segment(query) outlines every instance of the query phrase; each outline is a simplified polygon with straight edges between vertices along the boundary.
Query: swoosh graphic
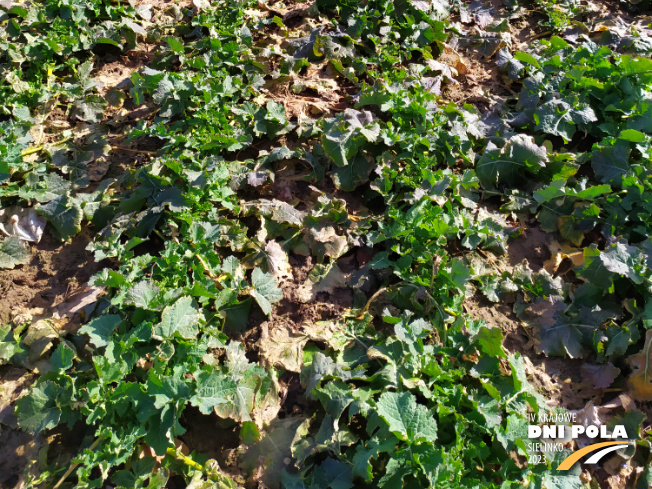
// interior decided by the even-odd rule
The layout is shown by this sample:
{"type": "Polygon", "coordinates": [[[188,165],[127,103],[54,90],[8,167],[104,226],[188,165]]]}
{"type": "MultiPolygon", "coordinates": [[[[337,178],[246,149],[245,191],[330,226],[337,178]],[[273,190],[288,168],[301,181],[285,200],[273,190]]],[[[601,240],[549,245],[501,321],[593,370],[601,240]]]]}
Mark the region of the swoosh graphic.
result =
{"type": "Polygon", "coordinates": [[[617,450],[624,448],[624,446],[620,446],[616,445],[617,446],[613,446],[605,448],[592,455],[592,456],[583,463],[587,464],[595,464],[606,455],[611,452],[617,450]]]}
{"type": "Polygon", "coordinates": [[[601,448],[613,446],[620,445],[624,446],[630,444],[626,441],[615,441],[611,442],[605,442],[593,444],[586,447],[580,450],[575,452],[569,456],[558,466],[557,471],[564,471],[570,469],[578,460],[584,456],[601,448]]]}

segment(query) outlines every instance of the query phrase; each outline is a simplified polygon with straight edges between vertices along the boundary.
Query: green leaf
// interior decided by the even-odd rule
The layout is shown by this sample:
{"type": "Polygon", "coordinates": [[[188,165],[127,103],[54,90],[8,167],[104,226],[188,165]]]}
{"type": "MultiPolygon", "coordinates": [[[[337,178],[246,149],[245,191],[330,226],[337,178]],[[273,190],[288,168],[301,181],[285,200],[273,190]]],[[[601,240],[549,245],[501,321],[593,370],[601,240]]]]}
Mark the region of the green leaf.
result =
{"type": "Polygon", "coordinates": [[[244,331],[247,325],[251,308],[253,302],[249,297],[247,299],[241,302],[234,302],[222,307],[220,312],[225,315],[224,324],[224,332],[229,333],[233,332],[240,333],[244,331]]]}
{"type": "Polygon", "coordinates": [[[25,176],[25,184],[19,189],[19,196],[24,199],[29,200],[35,200],[42,203],[51,201],[64,194],[71,189],[72,186],[70,182],[59,175],[55,173],[46,173],[44,174],[32,172],[25,176]]]}
{"type": "Polygon", "coordinates": [[[305,388],[307,397],[311,399],[317,398],[314,390],[319,384],[322,377],[336,373],[341,379],[345,380],[349,378],[350,372],[343,370],[341,365],[336,363],[329,357],[318,351],[312,357],[311,363],[303,367],[300,377],[301,383],[305,388]]]}
{"type": "Polygon", "coordinates": [[[65,241],[81,231],[81,224],[83,216],[82,210],[78,203],[72,199],[68,193],[66,193],[55,199],[43,206],[38,207],[38,209],[56,230],[61,239],[65,241]]]}
{"type": "MultiPolygon", "coordinates": [[[[555,471],[548,471],[544,472],[542,480],[542,487],[549,489],[582,489],[584,485],[579,477],[580,473],[580,467],[578,463],[568,471],[573,473],[558,475],[559,473],[555,471]]],[[[559,465],[564,458],[569,455],[568,451],[564,452],[554,452],[554,456],[558,458],[559,460],[552,462],[552,465],[559,465]]]]}
{"type": "Polygon", "coordinates": [[[352,470],[349,465],[329,457],[314,469],[312,476],[314,482],[319,488],[342,489],[349,489],[353,487],[352,470]]]}
{"type": "Polygon", "coordinates": [[[568,141],[572,138],[576,130],[577,126],[584,127],[591,122],[597,121],[597,118],[592,108],[586,104],[574,105],[565,101],[554,99],[538,107],[533,117],[537,123],[535,129],[553,135],[560,136],[568,141]]]}
{"type": "Polygon", "coordinates": [[[147,384],[147,393],[154,398],[154,406],[158,409],[162,409],[165,404],[172,403],[179,399],[187,399],[190,395],[190,389],[186,380],[182,376],[182,370],[176,371],[169,375],[162,377],[158,376],[154,369],[150,369],[147,384]]]}
{"type": "Polygon", "coordinates": [[[178,38],[172,37],[166,37],[165,40],[167,43],[176,54],[183,54],[184,52],[184,47],[182,43],[178,38]]]}
{"type": "Polygon", "coordinates": [[[94,123],[99,122],[103,117],[106,111],[107,105],[107,101],[102,97],[98,95],[91,95],[84,98],[78,99],[74,102],[72,112],[75,116],[78,119],[85,122],[94,123]]]}
{"type": "Polygon", "coordinates": [[[496,55],[496,64],[501,72],[506,72],[508,76],[511,80],[518,80],[522,75],[525,65],[518,60],[519,59],[512,55],[508,48],[501,48],[496,55]]]}
{"type": "Polygon", "coordinates": [[[437,440],[437,427],[435,419],[425,406],[417,404],[415,396],[408,392],[399,393],[391,392],[385,392],[380,397],[376,405],[378,413],[388,424],[390,429],[399,439],[414,443],[426,442],[433,443],[437,440]]]}
{"type": "Polygon", "coordinates": [[[152,306],[160,290],[155,284],[149,281],[141,281],[127,291],[125,298],[125,304],[128,304],[145,309],[150,309],[152,306]]]}
{"type": "Polygon", "coordinates": [[[149,446],[153,448],[157,456],[165,456],[167,449],[174,446],[174,429],[177,422],[175,408],[167,403],[157,414],[149,418],[148,428],[145,435],[144,440],[149,446]]]}
{"type": "Polygon", "coordinates": [[[617,139],[638,143],[645,141],[646,137],[644,133],[641,132],[634,129],[625,129],[620,132],[617,139]]]}
{"type": "Polygon", "coordinates": [[[514,53],[514,58],[520,61],[528,63],[534,66],[538,69],[541,69],[541,65],[540,65],[539,61],[530,54],[525,52],[517,51],[518,52],[514,53]]]}
{"type": "Polygon", "coordinates": [[[566,314],[567,306],[561,297],[555,296],[547,300],[539,299],[526,310],[534,317],[528,323],[535,327],[540,342],[537,348],[548,355],[569,356],[573,358],[578,358],[584,355],[581,325],[575,326],[566,314]]]}
{"type": "Polygon", "coordinates": [[[174,89],[174,85],[170,78],[169,74],[165,74],[162,79],[158,83],[156,89],[152,95],[153,100],[158,104],[161,105],[170,97],[171,97],[174,89]]]}
{"type": "Polygon", "coordinates": [[[502,346],[503,335],[501,329],[496,327],[488,328],[483,326],[475,336],[474,340],[478,345],[483,353],[494,358],[499,357],[506,358],[505,352],[502,346]]]}
{"type": "Polygon", "coordinates": [[[580,277],[588,283],[602,288],[607,289],[613,284],[613,276],[606,268],[600,258],[601,253],[596,244],[593,244],[583,249],[583,255],[584,261],[581,267],[578,267],[577,272],[580,277]]]}
{"type": "Polygon", "coordinates": [[[121,319],[120,315],[110,314],[108,315],[104,315],[94,319],[79,329],[79,334],[88,334],[90,343],[98,348],[107,346],[109,344],[109,340],[117,326],[121,323],[121,319]]]}
{"type": "Polygon", "coordinates": [[[607,357],[614,355],[620,356],[624,354],[631,345],[636,344],[640,337],[638,326],[635,324],[624,325],[611,324],[607,326],[604,332],[606,338],[606,348],[604,352],[607,357]]]}
{"type": "Polygon", "coordinates": [[[110,45],[119,48],[121,47],[119,43],[112,39],[105,37],[98,37],[95,41],[96,43],[101,45],[104,44],[110,45]]]}
{"type": "Polygon", "coordinates": [[[590,283],[606,288],[610,287],[615,277],[611,274],[627,277],[635,284],[642,284],[646,279],[647,263],[645,254],[637,247],[618,242],[607,245],[603,251],[599,251],[595,244],[584,249],[584,262],[581,268],[578,268],[578,275],[590,283]]]}
{"type": "Polygon", "coordinates": [[[272,313],[272,304],[279,301],[283,298],[283,292],[277,285],[274,275],[270,273],[264,273],[261,269],[257,268],[252,273],[252,288],[250,291],[251,296],[255,299],[264,313],[268,315],[272,313]]]}
{"type": "MultiPolygon", "coordinates": [[[[282,468],[280,475],[280,486],[284,489],[307,489],[307,487],[304,483],[304,478],[301,473],[290,473],[286,468],[282,468]]],[[[272,488],[275,486],[271,486],[272,488]]]]}
{"type": "Polygon", "coordinates": [[[32,433],[39,433],[47,429],[52,429],[58,425],[61,415],[61,411],[56,401],[57,396],[60,392],[61,388],[55,383],[51,381],[38,382],[32,389],[28,395],[20,399],[16,403],[16,414],[18,418],[19,425],[25,430],[32,433]]]}
{"type": "Polygon", "coordinates": [[[242,425],[239,435],[241,441],[246,445],[252,445],[260,440],[260,433],[254,422],[250,421],[245,421],[242,425]]]}
{"type": "Polygon", "coordinates": [[[506,424],[506,428],[496,430],[496,438],[506,450],[516,450],[520,447],[522,447],[521,452],[522,455],[526,455],[525,444],[529,441],[528,434],[528,427],[530,423],[528,421],[521,413],[512,413],[507,417],[506,424]]]}
{"type": "MultiPolygon", "coordinates": [[[[380,134],[380,126],[374,120],[370,112],[365,113],[352,109],[346,109],[345,112],[332,119],[326,119],[324,126],[324,133],[320,142],[325,152],[333,161],[337,167],[343,167],[349,165],[351,160],[366,142],[374,142],[380,134]]],[[[341,181],[348,181],[354,177],[345,177],[341,181]]]]}
{"type": "Polygon", "coordinates": [[[590,308],[582,306],[577,310],[571,310],[561,296],[552,296],[546,299],[538,297],[519,317],[531,326],[535,328],[536,336],[539,341],[536,348],[548,355],[563,356],[567,355],[574,359],[584,356],[586,350],[585,346],[590,344],[594,336],[603,323],[614,314],[610,311],[603,311],[597,306],[590,308]]]}
{"type": "Polygon", "coordinates": [[[591,159],[591,164],[597,179],[605,183],[620,181],[621,177],[626,174],[629,169],[629,157],[631,150],[628,142],[623,141],[612,138],[607,138],[599,145],[594,146],[591,159]]]}
{"type": "Polygon", "coordinates": [[[236,386],[234,382],[226,376],[220,372],[201,372],[197,378],[197,385],[196,394],[190,399],[190,403],[194,406],[198,407],[203,414],[210,414],[216,406],[227,403],[228,401],[226,396],[227,392],[231,392],[236,386]]]}
{"type": "Polygon", "coordinates": [[[485,418],[486,423],[489,428],[493,428],[500,427],[502,420],[502,409],[499,403],[494,399],[485,398],[484,402],[479,402],[477,405],[477,409],[480,414],[485,418]]]}
{"type": "Polygon", "coordinates": [[[59,343],[57,348],[52,355],[50,361],[52,366],[55,370],[64,371],[69,369],[73,364],[73,360],[75,356],[74,350],[67,345],[65,341],[59,343]]]}
{"type": "Polygon", "coordinates": [[[12,169],[9,163],[8,158],[0,158],[0,182],[5,182],[5,181],[10,179],[11,177],[12,169]]]}
{"type": "Polygon", "coordinates": [[[359,186],[367,182],[372,171],[376,165],[372,159],[368,159],[361,155],[357,155],[348,165],[335,168],[332,174],[333,182],[337,188],[346,191],[353,191],[359,186]]]}
{"type": "Polygon", "coordinates": [[[501,149],[490,143],[485,151],[476,164],[476,173],[482,185],[486,188],[494,188],[499,183],[514,184],[526,172],[535,173],[539,169],[544,167],[547,160],[547,153],[545,148],[535,144],[530,136],[519,134],[510,138],[501,149]]]}
{"type": "Polygon", "coordinates": [[[250,414],[254,407],[254,398],[261,384],[261,378],[255,374],[249,374],[237,381],[221,372],[202,372],[198,377],[196,394],[191,399],[191,404],[198,407],[202,413],[208,414],[212,411],[224,418],[231,418],[237,422],[252,421],[250,414]]]}
{"type": "Polygon", "coordinates": [[[31,258],[31,253],[28,245],[17,236],[9,236],[0,243],[0,268],[11,269],[19,265],[28,264],[31,258]]]}
{"type": "Polygon", "coordinates": [[[356,450],[352,460],[353,464],[352,469],[353,476],[359,477],[368,482],[372,481],[373,477],[373,467],[371,463],[371,459],[377,458],[381,452],[390,452],[394,451],[398,442],[395,438],[388,437],[381,442],[376,435],[364,444],[362,443],[356,446],[356,450]]]}
{"type": "Polygon", "coordinates": [[[11,361],[13,355],[19,351],[18,342],[14,338],[12,332],[12,328],[10,324],[3,325],[5,326],[0,326],[0,365],[3,365],[11,361]]]}
{"type": "Polygon", "coordinates": [[[187,339],[196,338],[199,332],[199,323],[204,319],[203,315],[198,309],[193,299],[189,295],[179,299],[171,306],[166,307],[162,313],[161,322],[154,327],[153,333],[160,338],[170,338],[176,334],[181,337],[187,339]]]}
{"type": "Polygon", "coordinates": [[[332,381],[316,391],[317,397],[320,400],[325,411],[332,416],[334,420],[338,420],[343,412],[354,399],[349,386],[340,381],[332,381]]]}
{"type": "Polygon", "coordinates": [[[285,109],[283,105],[279,103],[269,100],[266,105],[267,113],[265,119],[276,122],[282,124],[286,124],[286,118],[285,109]]]}
{"type": "Polygon", "coordinates": [[[378,482],[378,486],[383,489],[398,489],[404,487],[404,481],[405,477],[413,474],[412,460],[412,454],[407,451],[409,450],[398,450],[392,454],[392,457],[388,460],[383,477],[378,482]]]}
{"type": "Polygon", "coordinates": [[[644,273],[647,269],[646,259],[643,253],[639,248],[622,243],[613,243],[605,247],[606,248],[600,254],[600,260],[608,271],[619,275],[628,277],[634,284],[642,284],[645,280],[644,273]]]}

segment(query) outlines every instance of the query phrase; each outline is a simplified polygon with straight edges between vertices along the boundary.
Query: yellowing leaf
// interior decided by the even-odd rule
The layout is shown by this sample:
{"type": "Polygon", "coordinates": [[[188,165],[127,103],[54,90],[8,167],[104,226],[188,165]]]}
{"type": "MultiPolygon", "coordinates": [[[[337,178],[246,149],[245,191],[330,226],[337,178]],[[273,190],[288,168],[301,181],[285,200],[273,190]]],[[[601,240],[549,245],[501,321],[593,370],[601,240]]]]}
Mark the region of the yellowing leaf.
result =
{"type": "Polygon", "coordinates": [[[267,257],[271,271],[280,280],[286,279],[288,280],[292,278],[292,269],[289,263],[287,254],[276,241],[272,240],[267,243],[265,250],[267,253],[267,257]]]}
{"type": "Polygon", "coordinates": [[[560,243],[554,239],[548,246],[552,257],[544,262],[543,266],[551,275],[555,274],[562,261],[566,258],[570,259],[574,266],[582,266],[584,262],[584,257],[582,249],[573,247],[568,243],[560,243]]]}
{"type": "Polygon", "coordinates": [[[255,268],[252,274],[252,287],[250,291],[251,296],[256,300],[264,314],[270,314],[272,310],[272,304],[278,302],[283,298],[283,294],[282,289],[278,288],[276,280],[271,273],[264,273],[260,268],[255,268]]]}
{"type": "Polygon", "coordinates": [[[304,335],[294,335],[286,327],[274,327],[270,330],[268,323],[261,324],[261,337],[259,341],[260,354],[265,363],[269,366],[276,366],[288,371],[300,373],[303,365],[303,348],[309,339],[304,335]]]}
{"type": "Polygon", "coordinates": [[[317,293],[322,292],[332,293],[336,287],[346,287],[347,278],[334,261],[330,265],[318,264],[311,270],[304,283],[299,286],[297,293],[300,301],[304,303],[309,302],[315,298],[317,293]]]}
{"type": "Polygon", "coordinates": [[[627,362],[633,368],[633,372],[628,380],[628,384],[631,396],[635,399],[643,401],[648,401],[652,400],[652,330],[647,330],[646,339],[643,349],[638,353],[628,358],[627,362]]]}

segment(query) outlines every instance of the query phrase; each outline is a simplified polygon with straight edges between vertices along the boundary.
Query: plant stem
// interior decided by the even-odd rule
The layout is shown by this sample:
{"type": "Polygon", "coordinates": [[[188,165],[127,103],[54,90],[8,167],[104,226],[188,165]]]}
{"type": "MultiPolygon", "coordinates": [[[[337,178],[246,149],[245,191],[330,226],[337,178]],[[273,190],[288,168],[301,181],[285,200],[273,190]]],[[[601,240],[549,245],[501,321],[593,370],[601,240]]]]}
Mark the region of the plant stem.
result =
{"type": "Polygon", "coordinates": [[[173,448],[167,448],[166,454],[175,458],[183,462],[188,466],[199,471],[203,471],[204,467],[190,458],[184,455],[173,448]]]}
{"type": "MultiPolygon", "coordinates": [[[[46,144],[43,144],[38,146],[32,147],[26,149],[21,152],[21,156],[26,156],[37,153],[42,151],[46,148],[46,144]]],[[[55,143],[50,144],[51,146],[55,146],[59,144],[61,144],[68,141],[68,140],[72,139],[73,135],[63,139],[55,143]]]]}
{"type": "MultiPolygon", "coordinates": [[[[53,489],[57,489],[62,485],[65,480],[74,470],[79,464],[79,462],[76,462],[71,465],[70,465],[68,469],[53,488],[53,489]]],[[[92,451],[93,450],[97,447],[101,439],[102,438],[97,438],[93,443],[93,444],[87,449],[92,451]]]]}

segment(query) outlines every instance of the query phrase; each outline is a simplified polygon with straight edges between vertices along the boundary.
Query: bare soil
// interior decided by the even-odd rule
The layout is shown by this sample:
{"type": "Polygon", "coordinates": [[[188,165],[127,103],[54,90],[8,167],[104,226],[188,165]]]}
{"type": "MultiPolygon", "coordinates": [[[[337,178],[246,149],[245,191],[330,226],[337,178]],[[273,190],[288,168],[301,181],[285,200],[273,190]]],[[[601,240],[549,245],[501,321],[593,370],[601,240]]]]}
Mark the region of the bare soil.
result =
{"type": "Polygon", "coordinates": [[[511,266],[515,266],[520,264],[526,259],[528,267],[533,271],[538,272],[543,268],[545,262],[551,258],[551,254],[548,245],[553,236],[545,232],[538,227],[531,227],[525,229],[521,235],[510,241],[508,248],[508,261],[511,266]]]}
{"type": "Polygon", "coordinates": [[[92,254],[85,249],[90,240],[91,232],[87,227],[69,243],[63,243],[46,228],[41,242],[32,246],[32,260],[26,265],[0,272],[0,322],[7,323],[19,314],[29,313],[35,316],[50,316],[57,307],[84,287],[90,278],[100,267],[93,259],[92,254]]]}
{"type": "Polygon", "coordinates": [[[201,453],[211,459],[217,460],[221,469],[233,478],[241,478],[242,474],[237,465],[237,448],[240,444],[239,433],[239,426],[231,420],[223,420],[213,413],[207,416],[202,414],[195,408],[187,408],[182,417],[182,423],[187,430],[180,438],[187,447],[189,452],[201,453]]]}
{"type": "Polygon", "coordinates": [[[0,425],[0,489],[15,489],[24,487],[22,475],[25,468],[33,462],[38,460],[38,453],[43,445],[43,441],[41,437],[35,437],[26,433],[19,429],[13,429],[0,425]]]}

